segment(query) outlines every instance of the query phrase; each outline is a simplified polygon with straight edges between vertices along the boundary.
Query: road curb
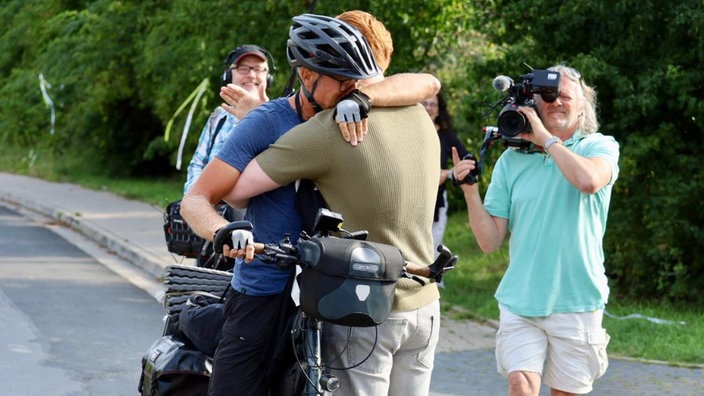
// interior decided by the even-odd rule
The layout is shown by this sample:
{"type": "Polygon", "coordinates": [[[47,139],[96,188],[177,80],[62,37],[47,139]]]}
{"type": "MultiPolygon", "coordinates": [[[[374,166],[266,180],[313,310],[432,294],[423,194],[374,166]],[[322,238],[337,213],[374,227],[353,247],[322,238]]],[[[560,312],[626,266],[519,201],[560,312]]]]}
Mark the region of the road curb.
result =
{"type": "Polygon", "coordinates": [[[50,221],[69,228],[75,231],[133,265],[141,269],[156,279],[162,279],[165,266],[155,257],[148,252],[138,252],[139,248],[128,244],[129,242],[105,229],[94,225],[82,219],[80,213],[73,213],[47,206],[26,197],[2,191],[0,195],[0,200],[26,215],[37,217],[44,221],[50,221]]]}

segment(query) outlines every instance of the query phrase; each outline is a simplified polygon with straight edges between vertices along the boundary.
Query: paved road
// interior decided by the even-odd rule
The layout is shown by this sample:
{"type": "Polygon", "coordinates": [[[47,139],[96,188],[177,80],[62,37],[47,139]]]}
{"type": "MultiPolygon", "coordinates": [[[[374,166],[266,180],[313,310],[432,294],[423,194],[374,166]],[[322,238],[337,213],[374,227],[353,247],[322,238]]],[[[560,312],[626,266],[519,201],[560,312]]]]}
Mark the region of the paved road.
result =
{"type": "MultiPolygon", "coordinates": [[[[623,360],[611,359],[608,371],[594,386],[593,395],[646,396],[662,396],[666,395],[689,396],[704,396],[704,372],[700,369],[680,368],[657,364],[645,364],[623,360]]],[[[507,395],[506,380],[496,372],[493,349],[483,348],[479,349],[436,353],[436,369],[433,374],[433,381],[431,385],[431,396],[507,395]]],[[[550,393],[544,386],[540,395],[546,396],[550,393]]]]}
{"type": "MultiPolygon", "coordinates": [[[[163,268],[176,260],[166,251],[162,230],[162,214],[150,205],[124,199],[108,193],[88,190],[75,185],[49,182],[0,172],[0,204],[22,211],[29,216],[40,216],[57,220],[80,232],[93,243],[66,231],[61,234],[116,273],[154,296],[161,286],[154,279],[163,273],[163,268]],[[106,247],[111,255],[96,246],[106,247]]],[[[442,327],[431,391],[433,396],[494,395],[506,394],[506,381],[496,372],[493,354],[493,328],[468,321],[453,322],[445,320],[442,327]]],[[[596,383],[593,395],[704,395],[704,370],[673,367],[625,360],[612,359],[606,375],[596,383]]],[[[0,320],[0,327],[7,321],[0,320]]],[[[0,384],[0,396],[4,390],[0,384]]],[[[36,242],[31,247],[36,248],[36,242]]]]}
{"type": "Polygon", "coordinates": [[[150,295],[99,263],[44,225],[32,222],[0,206],[0,319],[0,395],[15,396],[72,395],[136,395],[140,371],[141,357],[156,338],[161,335],[163,309],[150,295]]]}

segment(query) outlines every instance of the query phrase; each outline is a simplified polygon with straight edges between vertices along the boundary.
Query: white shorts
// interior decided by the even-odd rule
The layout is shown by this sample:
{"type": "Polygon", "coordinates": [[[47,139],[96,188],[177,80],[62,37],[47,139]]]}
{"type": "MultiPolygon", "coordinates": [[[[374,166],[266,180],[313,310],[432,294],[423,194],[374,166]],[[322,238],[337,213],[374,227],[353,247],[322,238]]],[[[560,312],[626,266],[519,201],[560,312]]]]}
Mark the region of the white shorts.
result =
{"type": "Polygon", "coordinates": [[[513,314],[504,306],[500,304],[500,323],[496,339],[496,352],[497,370],[504,376],[516,371],[535,372],[541,374],[545,384],[552,388],[571,393],[582,394],[591,392],[593,382],[604,374],[608,366],[608,360],[606,350],[610,337],[602,327],[603,310],[578,313],[558,313],[545,317],[526,317],[513,314]]]}

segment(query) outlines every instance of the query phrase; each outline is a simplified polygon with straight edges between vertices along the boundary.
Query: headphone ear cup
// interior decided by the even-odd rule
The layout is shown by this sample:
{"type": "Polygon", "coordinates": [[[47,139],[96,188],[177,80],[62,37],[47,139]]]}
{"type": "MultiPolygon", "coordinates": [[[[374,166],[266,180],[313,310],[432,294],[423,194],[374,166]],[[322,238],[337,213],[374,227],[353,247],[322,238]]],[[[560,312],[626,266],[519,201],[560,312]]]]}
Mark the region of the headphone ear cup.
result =
{"type": "Polygon", "coordinates": [[[269,70],[270,70],[267,74],[266,80],[267,82],[267,90],[268,90],[273,86],[275,74],[277,70],[277,68],[273,57],[269,51],[261,47],[260,46],[261,51],[265,54],[268,59],[269,65],[269,70]]]}
{"type": "Polygon", "coordinates": [[[223,72],[222,79],[222,86],[226,86],[228,84],[232,83],[233,79],[232,78],[232,70],[233,69],[229,68],[223,72]]]}

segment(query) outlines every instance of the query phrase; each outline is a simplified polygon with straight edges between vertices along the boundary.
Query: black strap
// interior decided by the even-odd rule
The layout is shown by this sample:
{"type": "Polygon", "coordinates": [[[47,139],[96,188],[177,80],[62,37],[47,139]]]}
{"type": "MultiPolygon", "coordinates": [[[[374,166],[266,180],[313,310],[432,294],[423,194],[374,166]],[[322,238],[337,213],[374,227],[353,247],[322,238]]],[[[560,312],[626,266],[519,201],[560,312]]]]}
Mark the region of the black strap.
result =
{"type": "Polygon", "coordinates": [[[287,97],[295,93],[295,89],[293,87],[297,78],[297,71],[295,67],[291,67],[291,73],[288,80],[286,85],[282,93],[282,97],[287,97]]]}
{"type": "Polygon", "coordinates": [[[223,116],[219,121],[213,134],[211,137],[208,148],[207,153],[207,157],[209,158],[217,136],[219,133],[227,118],[227,116],[223,116]]]}
{"type": "Polygon", "coordinates": [[[302,110],[302,106],[300,100],[300,93],[297,93],[295,97],[294,98],[295,105],[297,114],[301,122],[302,123],[306,121],[303,117],[302,110]]]}
{"type": "Polygon", "coordinates": [[[315,113],[320,113],[323,109],[316,101],[314,97],[317,87],[319,80],[319,76],[312,85],[312,91],[308,91],[302,80],[301,83],[301,90],[304,94],[312,107],[315,113]]]}
{"type": "Polygon", "coordinates": [[[301,179],[298,183],[296,190],[296,194],[295,207],[301,218],[302,222],[302,229],[310,235],[315,234],[315,222],[319,208],[328,208],[327,204],[322,194],[316,186],[313,181],[305,179],[301,179]]]}
{"type": "MultiPolygon", "coordinates": [[[[287,83],[282,93],[282,97],[287,97],[295,93],[294,86],[296,79],[298,73],[297,72],[296,67],[292,67],[287,83]]],[[[309,4],[307,14],[313,14],[317,5],[317,0],[312,0],[309,4]]]]}

